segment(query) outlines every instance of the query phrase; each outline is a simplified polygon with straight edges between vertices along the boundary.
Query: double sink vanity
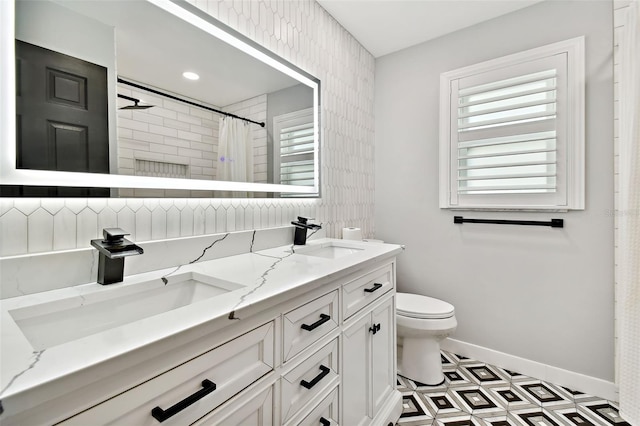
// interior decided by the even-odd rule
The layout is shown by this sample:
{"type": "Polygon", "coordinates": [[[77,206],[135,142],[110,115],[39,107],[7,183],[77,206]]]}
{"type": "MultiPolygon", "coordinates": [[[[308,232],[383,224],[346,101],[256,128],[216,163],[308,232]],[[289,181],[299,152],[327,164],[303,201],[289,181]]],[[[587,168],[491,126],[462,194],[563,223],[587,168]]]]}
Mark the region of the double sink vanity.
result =
{"type": "MultiPolygon", "coordinates": [[[[170,267],[126,275],[123,282],[103,286],[94,282],[0,300],[2,328],[1,361],[1,425],[40,424],[88,425],[101,424],[151,425],[162,424],[350,425],[395,423],[401,412],[401,395],[395,388],[395,258],[402,250],[402,246],[320,238],[304,245],[253,246],[257,231],[243,231],[244,239],[252,243],[239,254],[237,248],[225,253],[224,244],[236,245],[233,233],[201,237],[197,241],[210,240],[200,257],[170,267]],[[204,254],[214,246],[218,254],[209,260],[204,254]]],[[[292,227],[279,231],[292,237],[292,227]]]]}

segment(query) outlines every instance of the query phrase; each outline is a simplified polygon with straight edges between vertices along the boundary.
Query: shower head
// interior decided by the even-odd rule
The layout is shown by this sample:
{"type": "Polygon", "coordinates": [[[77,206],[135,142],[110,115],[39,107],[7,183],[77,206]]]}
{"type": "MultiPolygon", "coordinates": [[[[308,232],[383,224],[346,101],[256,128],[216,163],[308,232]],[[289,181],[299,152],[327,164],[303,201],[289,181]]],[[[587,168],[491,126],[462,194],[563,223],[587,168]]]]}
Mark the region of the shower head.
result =
{"type": "Polygon", "coordinates": [[[134,105],[130,105],[123,107],[122,107],[118,109],[125,110],[141,110],[150,108],[154,106],[155,105],[139,105],[140,100],[135,98],[119,94],[117,96],[124,99],[135,102],[134,103],[134,105]]]}

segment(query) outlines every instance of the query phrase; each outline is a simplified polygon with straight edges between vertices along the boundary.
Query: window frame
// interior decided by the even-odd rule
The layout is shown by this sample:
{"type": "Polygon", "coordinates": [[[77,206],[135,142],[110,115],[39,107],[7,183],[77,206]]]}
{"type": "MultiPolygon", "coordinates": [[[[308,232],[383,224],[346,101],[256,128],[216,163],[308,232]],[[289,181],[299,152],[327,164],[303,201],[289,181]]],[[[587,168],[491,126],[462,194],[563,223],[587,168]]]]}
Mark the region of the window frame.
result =
{"type": "MultiPolygon", "coordinates": [[[[299,125],[307,123],[307,120],[311,119],[311,124],[310,128],[313,129],[313,108],[302,108],[304,109],[278,115],[273,117],[273,153],[274,175],[274,183],[281,184],[280,176],[283,163],[281,152],[281,132],[282,128],[299,125]]],[[[283,191],[278,195],[283,198],[318,197],[319,193],[300,194],[288,193],[283,191]]],[[[311,156],[314,163],[314,170],[317,170],[317,150],[304,155],[311,156]]]]}
{"type": "Polygon", "coordinates": [[[440,77],[439,170],[439,208],[457,210],[513,210],[554,211],[583,210],[585,201],[585,80],[584,37],[582,36],[442,73],[440,77]],[[558,191],[560,195],[550,197],[539,194],[477,194],[460,197],[458,193],[457,176],[458,168],[458,138],[453,129],[458,129],[452,109],[457,107],[457,94],[451,93],[459,80],[485,73],[496,73],[495,81],[501,80],[499,76],[511,67],[521,67],[528,62],[544,60],[559,55],[566,55],[566,90],[565,109],[558,110],[557,115],[561,117],[561,122],[563,136],[558,135],[557,142],[566,155],[557,160],[558,191]]]}

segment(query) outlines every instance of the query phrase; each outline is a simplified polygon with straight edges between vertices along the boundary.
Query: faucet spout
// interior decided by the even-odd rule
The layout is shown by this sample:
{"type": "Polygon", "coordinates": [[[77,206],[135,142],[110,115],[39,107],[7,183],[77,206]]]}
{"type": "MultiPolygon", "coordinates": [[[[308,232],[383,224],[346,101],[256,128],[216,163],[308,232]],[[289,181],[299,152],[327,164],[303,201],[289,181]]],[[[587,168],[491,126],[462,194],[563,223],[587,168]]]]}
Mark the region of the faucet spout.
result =
{"type": "Polygon", "coordinates": [[[311,224],[306,222],[309,220],[314,220],[307,218],[298,216],[298,221],[292,221],[291,224],[295,226],[294,245],[305,245],[307,237],[307,229],[318,230],[322,228],[322,226],[318,224],[311,224]]]}
{"type": "Polygon", "coordinates": [[[119,228],[104,228],[103,233],[104,239],[99,239],[91,240],[91,245],[97,249],[99,253],[98,275],[97,282],[104,285],[123,281],[124,269],[124,258],[129,256],[143,254],[144,252],[141,247],[124,238],[128,233],[119,228]]]}

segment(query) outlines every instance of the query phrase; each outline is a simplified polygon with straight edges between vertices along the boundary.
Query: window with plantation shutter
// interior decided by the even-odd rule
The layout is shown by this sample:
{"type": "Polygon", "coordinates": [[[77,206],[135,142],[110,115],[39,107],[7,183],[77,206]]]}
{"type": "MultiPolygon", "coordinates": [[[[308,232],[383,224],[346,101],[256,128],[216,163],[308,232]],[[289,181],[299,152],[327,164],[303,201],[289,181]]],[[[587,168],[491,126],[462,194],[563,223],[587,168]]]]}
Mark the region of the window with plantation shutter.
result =
{"type": "Polygon", "coordinates": [[[584,208],[584,79],[583,38],[578,38],[441,74],[440,177],[440,204],[441,208],[567,210],[584,208]]]}
{"type": "MultiPolygon", "coordinates": [[[[274,117],[274,147],[275,151],[274,159],[276,174],[275,179],[276,183],[290,185],[313,186],[315,165],[314,150],[314,132],[313,109],[311,108],[274,117]]],[[[291,196],[299,198],[302,194],[293,194],[281,193],[281,197],[291,196]]],[[[316,193],[303,195],[313,197],[319,195],[316,193]]]]}

